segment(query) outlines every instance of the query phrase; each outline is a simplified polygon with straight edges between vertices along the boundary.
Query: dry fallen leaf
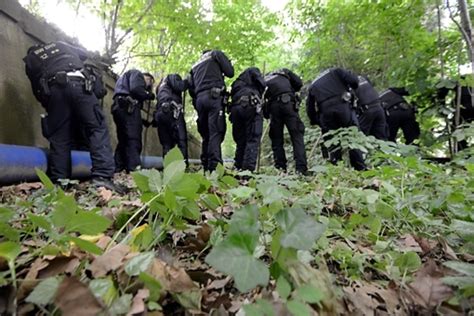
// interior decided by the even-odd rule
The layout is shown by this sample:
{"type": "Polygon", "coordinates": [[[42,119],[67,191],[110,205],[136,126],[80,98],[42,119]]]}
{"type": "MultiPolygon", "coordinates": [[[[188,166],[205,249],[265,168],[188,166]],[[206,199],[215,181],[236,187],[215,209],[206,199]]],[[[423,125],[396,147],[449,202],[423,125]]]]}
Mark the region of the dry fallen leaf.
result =
{"type": "Polygon", "coordinates": [[[98,301],[91,292],[89,288],[75,277],[65,277],[59,286],[55,299],[55,304],[61,311],[63,315],[76,316],[86,316],[95,315],[102,311],[102,307],[98,301]]]}
{"type": "Polygon", "coordinates": [[[127,314],[127,316],[132,316],[132,315],[144,313],[146,310],[145,302],[144,301],[148,298],[150,293],[148,289],[139,289],[137,293],[133,299],[131,308],[127,314]]]}
{"type": "Polygon", "coordinates": [[[349,287],[344,287],[343,291],[345,295],[344,297],[349,310],[350,314],[355,315],[373,315],[378,313],[374,311],[386,311],[390,315],[406,315],[399,305],[399,297],[396,291],[392,289],[383,287],[375,283],[369,283],[361,281],[359,282],[355,282],[349,287]]]}
{"type": "Polygon", "coordinates": [[[400,239],[396,241],[396,245],[397,245],[400,251],[404,252],[409,251],[413,251],[418,253],[422,253],[423,251],[420,245],[416,240],[411,234],[407,234],[400,237],[400,239]]]}
{"type": "Polygon", "coordinates": [[[28,272],[21,283],[17,295],[17,299],[20,300],[25,297],[28,293],[32,291],[34,287],[38,284],[39,281],[37,277],[40,270],[46,268],[50,263],[40,258],[37,258],[30,267],[28,272]]]}
{"type": "Polygon", "coordinates": [[[113,193],[112,191],[107,189],[103,187],[100,187],[98,191],[99,194],[101,198],[102,202],[106,203],[110,201],[112,197],[113,193]]]}
{"type": "Polygon", "coordinates": [[[79,259],[74,257],[57,257],[50,261],[48,266],[40,271],[39,270],[38,278],[42,279],[58,275],[62,273],[71,273],[75,271],[77,267],[81,264],[79,259]]]}
{"type": "Polygon", "coordinates": [[[429,259],[416,274],[415,280],[409,284],[410,292],[414,304],[422,306],[425,308],[431,308],[436,306],[453,296],[453,290],[448,286],[444,284],[441,279],[447,274],[431,259],[429,259]]]}
{"type": "Polygon", "coordinates": [[[89,268],[94,278],[104,277],[109,271],[113,271],[117,269],[123,265],[125,256],[130,252],[130,246],[123,244],[118,244],[106,252],[96,258],[91,264],[89,268]]]}

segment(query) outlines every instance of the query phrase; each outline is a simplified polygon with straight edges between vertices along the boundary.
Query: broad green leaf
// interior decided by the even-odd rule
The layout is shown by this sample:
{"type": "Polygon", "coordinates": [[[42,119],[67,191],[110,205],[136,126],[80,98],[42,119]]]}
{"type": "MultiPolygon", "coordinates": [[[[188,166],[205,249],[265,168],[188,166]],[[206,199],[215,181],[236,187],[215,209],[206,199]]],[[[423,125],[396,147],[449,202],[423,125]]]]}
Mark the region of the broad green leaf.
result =
{"type": "Polygon", "coordinates": [[[276,289],[281,299],[285,300],[288,298],[292,291],[290,283],[282,276],[280,276],[277,281],[276,285],[276,289]]]}
{"type": "Polygon", "coordinates": [[[150,292],[150,299],[151,301],[155,301],[159,299],[162,288],[162,286],[160,282],[152,276],[149,274],[145,272],[141,272],[139,275],[139,279],[143,282],[150,292]]]}
{"type": "Polygon", "coordinates": [[[446,277],[442,278],[443,283],[447,284],[448,285],[458,287],[462,289],[472,287],[474,286],[474,277],[469,277],[464,276],[460,277],[446,277]]]}
{"type": "Polygon", "coordinates": [[[42,169],[35,168],[35,171],[41,182],[42,182],[46,189],[50,191],[54,189],[54,185],[53,183],[46,174],[46,173],[41,170],[42,169]]]}
{"type": "Polygon", "coordinates": [[[399,267],[402,272],[406,271],[410,272],[414,271],[420,267],[421,265],[421,260],[417,253],[412,251],[409,251],[399,256],[395,261],[395,265],[399,267]]]}
{"type": "Polygon", "coordinates": [[[51,219],[55,227],[65,227],[70,221],[76,212],[77,208],[76,202],[73,196],[64,195],[57,201],[51,216],[51,219]]]}
{"type": "Polygon", "coordinates": [[[243,186],[241,186],[236,188],[230,189],[227,191],[232,197],[242,199],[248,199],[254,194],[255,190],[255,189],[249,187],[243,186]]]}
{"type": "Polygon", "coordinates": [[[103,254],[103,250],[95,244],[89,241],[76,237],[67,237],[68,240],[73,242],[81,249],[92,254],[99,255],[103,254]]]}
{"type": "Polygon", "coordinates": [[[172,191],[168,188],[166,188],[165,191],[164,198],[164,202],[167,208],[171,210],[173,210],[177,207],[177,203],[176,198],[172,191]]]}
{"type": "Polygon", "coordinates": [[[269,272],[268,268],[264,263],[253,257],[252,253],[249,253],[247,249],[243,247],[239,247],[225,240],[213,248],[206,258],[205,261],[217,270],[227,274],[233,276],[235,280],[236,286],[241,292],[246,292],[254,288],[258,285],[267,286],[269,279],[269,272]]]}
{"type": "Polygon", "coordinates": [[[290,209],[285,209],[279,212],[276,217],[277,221],[280,226],[282,231],[281,240],[281,245],[284,247],[289,247],[302,250],[310,250],[317,239],[322,236],[325,230],[325,226],[322,224],[315,221],[312,217],[308,215],[300,208],[292,208],[290,209]]]}
{"type": "Polygon", "coordinates": [[[287,307],[291,314],[295,316],[309,316],[311,315],[311,311],[310,307],[306,304],[302,302],[296,300],[292,300],[287,303],[287,307]]]}
{"type": "Polygon", "coordinates": [[[153,192],[157,193],[161,191],[162,187],[162,182],[161,175],[159,171],[155,169],[150,169],[148,173],[148,186],[150,191],[153,192]]]}
{"type": "Polygon", "coordinates": [[[51,224],[44,216],[40,216],[32,214],[33,213],[28,213],[27,215],[29,220],[35,225],[38,227],[43,229],[47,231],[51,231],[51,224]]]}
{"type": "Polygon", "coordinates": [[[457,233],[463,237],[473,237],[474,235],[474,223],[455,219],[452,220],[451,228],[453,231],[457,233]]]}
{"type": "Polygon", "coordinates": [[[137,276],[141,273],[146,271],[149,268],[153,261],[155,257],[153,252],[144,252],[146,253],[141,253],[131,259],[126,263],[125,268],[125,272],[130,276],[137,276]]]}
{"type": "Polygon", "coordinates": [[[61,277],[49,277],[49,278],[42,280],[26,298],[25,301],[31,303],[42,306],[45,306],[53,302],[56,292],[59,286],[61,281],[61,277]]]}
{"type": "Polygon", "coordinates": [[[303,285],[297,289],[295,294],[294,297],[304,302],[311,304],[316,304],[320,302],[324,299],[324,294],[321,290],[317,288],[312,285],[303,285]]]}
{"type": "Polygon", "coordinates": [[[114,300],[112,304],[109,309],[109,312],[113,315],[120,315],[127,314],[127,313],[130,309],[130,308],[132,301],[133,295],[131,294],[126,294],[114,300]]]}
{"type": "Polygon", "coordinates": [[[11,241],[19,241],[20,237],[20,232],[15,229],[10,225],[6,222],[0,222],[0,236],[4,236],[7,239],[11,241]]]}
{"type": "Polygon", "coordinates": [[[149,179],[148,175],[146,175],[143,171],[145,170],[140,170],[142,171],[136,171],[131,173],[133,179],[138,188],[141,192],[150,192],[149,179]]]}
{"type": "Polygon", "coordinates": [[[243,306],[244,311],[246,316],[271,316],[275,315],[273,308],[271,304],[271,303],[266,300],[262,299],[258,299],[254,304],[247,304],[243,306]]]}
{"type": "Polygon", "coordinates": [[[176,183],[180,181],[183,178],[186,166],[184,161],[180,160],[176,161],[171,162],[167,167],[166,166],[163,172],[163,184],[167,185],[168,184],[172,182],[176,183]]]}
{"type": "Polygon", "coordinates": [[[201,306],[202,296],[201,290],[196,288],[197,289],[189,290],[179,293],[173,293],[173,297],[177,300],[179,304],[188,310],[201,310],[201,306]]]}
{"type": "Polygon", "coordinates": [[[372,190],[365,190],[363,191],[366,198],[367,203],[370,204],[374,204],[378,199],[380,195],[380,193],[376,191],[372,190]]]}
{"type": "Polygon", "coordinates": [[[171,165],[171,163],[176,162],[183,162],[184,164],[184,158],[181,152],[177,146],[176,146],[168,152],[164,158],[163,165],[164,169],[165,169],[171,165]]]}
{"type": "Polygon", "coordinates": [[[4,207],[0,207],[0,222],[7,222],[11,219],[12,219],[15,214],[16,213],[12,210],[8,208],[4,207]]]}
{"type": "Polygon", "coordinates": [[[110,220],[100,215],[94,213],[90,211],[79,211],[71,217],[67,223],[66,230],[72,232],[78,232],[81,234],[92,235],[96,235],[102,233],[110,226],[111,222],[110,220]]]}
{"type": "Polygon", "coordinates": [[[93,294],[98,298],[102,299],[107,306],[111,305],[118,295],[118,291],[115,286],[111,276],[101,279],[94,279],[89,283],[89,287],[93,294]]]}
{"type": "Polygon", "coordinates": [[[271,182],[270,181],[266,182],[260,183],[257,186],[258,191],[259,191],[263,198],[263,203],[266,204],[270,204],[274,202],[282,200],[286,198],[290,197],[290,192],[286,189],[279,185],[275,182],[271,182]]]}
{"type": "Polygon", "coordinates": [[[191,177],[186,174],[179,182],[174,183],[170,183],[168,186],[173,192],[175,195],[184,197],[188,199],[193,200],[197,198],[198,194],[197,194],[200,188],[200,184],[198,183],[191,177]]]}
{"type": "Polygon", "coordinates": [[[8,242],[4,242],[0,243],[0,257],[2,257],[11,262],[13,262],[19,254],[20,254],[21,250],[19,243],[12,242],[10,241],[6,241],[8,242]]]}
{"type": "Polygon", "coordinates": [[[472,277],[474,277],[474,264],[458,261],[449,261],[444,263],[444,265],[462,274],[472,277]]]}

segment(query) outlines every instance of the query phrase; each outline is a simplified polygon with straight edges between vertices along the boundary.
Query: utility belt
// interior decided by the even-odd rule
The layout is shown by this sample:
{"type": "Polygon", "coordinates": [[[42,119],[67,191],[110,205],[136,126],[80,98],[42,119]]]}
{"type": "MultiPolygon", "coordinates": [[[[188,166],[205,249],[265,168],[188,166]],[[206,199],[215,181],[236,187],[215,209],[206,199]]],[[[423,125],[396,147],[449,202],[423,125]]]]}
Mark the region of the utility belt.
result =
{"type": "Polygon", "coordinates": [[[269,102],[280,102],[285,104],[296,100],[294,93],[284,93],[269,99],[269,102]]]}
{"type": "Polygon", "coordinates": [[[342,94],[343,95],[338,95],[330,97],[319,103],[320,108],[336,104],[345,103],[351,103],[352,99],[351,93],[347,91],[342,94]]]}
{"type": "Polygon", "coordinates": [[[159,104],[158,108],[162,110],[163,113],[172,113],[174,119],[178,119],[180,114],[184,112],[184,108],[183,105],[174,101],[170,101],[172,102],[164,102],[160,104],[159,104]]]}
{"type": "Polygon", "coordinates": [[[402,110],[402,111],[411,110],[415,113],[417,113],[417,108],[405,102],[402,102],[398,103],[388,106],[387,103],[383,102],[382,101],[382,105],[385,111],[387,116],[390,116],[390,113],[395,111],[402,110]]]}
{"type": "Polygon", "coordinates": [[[58,72],[52,76],[48,78],[40,78],[40,84],[42,91],[45,96],[51,96],[50,87],[53,85],[57,85],[61,87],[65,87],[69,82],[74,81],[79,81],[84,87],[84,92],[92,95],[94,87],[94,82],[84,74],[83,69],[80,70],[70,71],[69,72],[63,71],[58,72]]]}
{"type": "Polygon", "coordinates": [[[256,113],[261,113],[263,104],[262,99],[257,96],[258,95],[252,94],[250,95],[245,95],[241,97],[235,102],[232,103],[232,105],[239,105],[246,109],[247,106],[251,107],[255,107],[256,113]]]}
{"type": "Polygon", "coordinates": [[[137,100],[128,95],[119,95],[114,98],[114,104],[112,107],[112,111],[114,111],[118,107],[124,109],[126,109],[127,113],[131,114],[137,108],[141,108],[141,103],[137,100]]]}
{"type": "Polygon", "coordinates": [[[378,100],[368,104],[359,104],[358,109],[359,111],[364,112],[367,110],[369,110],[371,108],[377,107],[381,105],[381,102],[378,100]]]}
{"type": "Polygon", "coordinates": [[[223,106],[226,108],[229,102],[229,95],[226,90],[225,86],[221,86],[223,87],[214,87],[206,90],[200,91],[197,95],[203,94],[207,94],[213,99],[217,99],[221,97],[223,98],[223,106]]]}

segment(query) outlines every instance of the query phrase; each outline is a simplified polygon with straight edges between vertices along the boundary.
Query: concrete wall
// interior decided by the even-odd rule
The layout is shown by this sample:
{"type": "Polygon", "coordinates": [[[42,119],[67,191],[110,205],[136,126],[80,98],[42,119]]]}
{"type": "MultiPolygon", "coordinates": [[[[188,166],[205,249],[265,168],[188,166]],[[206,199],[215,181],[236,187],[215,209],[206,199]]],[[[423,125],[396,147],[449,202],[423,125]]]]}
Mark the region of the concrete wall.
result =
{"type": "MultiPolygon", "coordinates": [[[[49,142],[41,135],[40,114],[45,112],[32,94],[30,83],[24,71],[24,64],[22,59],[26,54],[27,49],[34,44],[60,40],[78,45],[77,41],[69,37],[56,27],[38,19],[21,6],[16,0],[0,0],[0,143],[33,146],[47,147],[49,142]]],[[[104,73],[106,85],[109,91],[103,102],[104,109],[111,136],[113,149],[116,144],[116,132],[110,111],[116,76],[112,72],[104,73]]],[[[161,148],[155,128],[148,128],[147,145],[143,152],[148,155],[161,155],[161,148]]],[[[199,142],[195,137],[189,137],[189,153],[191,158],[198,158],[200,153],[199,142]]]]}

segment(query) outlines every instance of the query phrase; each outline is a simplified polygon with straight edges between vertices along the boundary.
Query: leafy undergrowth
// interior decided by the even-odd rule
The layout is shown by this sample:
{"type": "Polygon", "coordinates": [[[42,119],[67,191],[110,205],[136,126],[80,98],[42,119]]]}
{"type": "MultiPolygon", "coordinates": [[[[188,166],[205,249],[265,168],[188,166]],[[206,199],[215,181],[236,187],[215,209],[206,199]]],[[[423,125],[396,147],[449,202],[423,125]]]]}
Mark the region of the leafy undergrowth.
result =
{"type": "Polygon", "coordinates": [[[118,181],[135,188],[124,197],[103,189],[96,190],[84,182],[65,192],[55,186],[39,171],[42,183],[27,183],[0,189],[0,314],[89,315],[235,314],[242,315],[350,315],[465,314],[474,309],[474,165],[468,162],[437,165],[412,157],[382,156],[383,165],[367,172],[358,172],[339,166],[325,165],[314,168],[316,176],[273,175],[271,168],[258,175],[225,173],[223,167],[207,177],[199,172],[188,172],[178,150],[173,150],[165,159],[165,171],[145,170],[135,172],[132,176],[120,175],[118,181]]]}

